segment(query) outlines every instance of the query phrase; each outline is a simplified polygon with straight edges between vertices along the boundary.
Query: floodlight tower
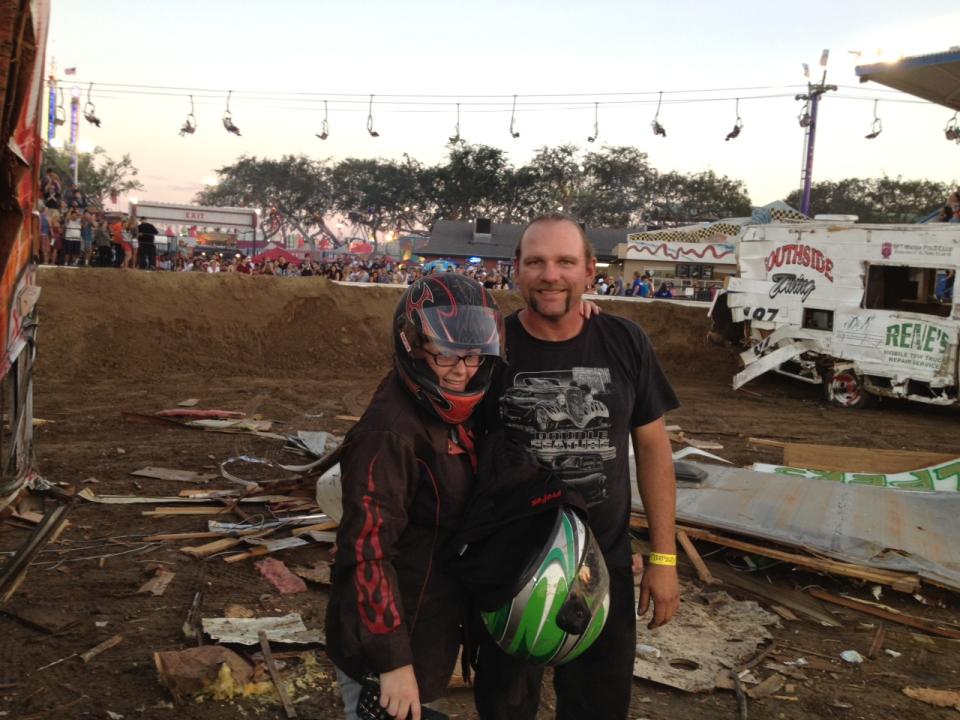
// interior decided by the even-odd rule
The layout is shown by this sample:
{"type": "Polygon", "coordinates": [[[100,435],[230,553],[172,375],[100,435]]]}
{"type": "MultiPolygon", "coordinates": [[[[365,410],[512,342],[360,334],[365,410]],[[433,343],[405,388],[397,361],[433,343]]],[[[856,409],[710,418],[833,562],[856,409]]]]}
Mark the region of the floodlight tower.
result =
{"type": "Polygon", "coordinates": [[[804,63],[805,74],[808,79],[808,93],[795,95],[795,99],[804,101],[805,105],[798,118],[800,126],[806,129],[804,155],[804,161],[801,178],[802,193],[800,212],[809,215],[813,162],[819,103],[820,97],[829,91],[836,91],[838,86],[826,84],[826,66],[830,50],[824,50],[820,59],[820,65],[824,68],[822,77],[820,82],[815,84],[809,81],[809,67],[804,63]]]}

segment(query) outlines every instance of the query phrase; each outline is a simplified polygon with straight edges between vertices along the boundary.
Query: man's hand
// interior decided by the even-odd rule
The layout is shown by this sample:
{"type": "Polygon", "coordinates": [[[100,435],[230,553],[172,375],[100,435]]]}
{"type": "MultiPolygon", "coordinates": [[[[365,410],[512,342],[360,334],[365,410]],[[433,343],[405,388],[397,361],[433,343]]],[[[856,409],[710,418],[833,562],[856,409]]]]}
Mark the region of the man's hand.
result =
{"type": "Polygon", "coordinates": [[[406,665],[391,671],[381,673],[380,678],[381,691],[380,704],[387,712],[399,720],[407,718],[411,720],[421,720],[421,708],[418,687],[412,665],[406,665]]]}
{"type": "Polygon", "coordinates": [[[580,315],[585,320],[598,315],[601,314],[600,306],[591,300],[581,299],[580,306],[580,315]]]}
{"type": "Polygon", "coordinates": [[[640,586],[640,594],[637,612],[639,617],[645,615],[652,599],[653,603],[653,617],[647,625],[648,629],[653,629],[669,622],[673,617],[678,609],[680,600],[678,575],[676,567],[648,564],[644,569],[640,586]]]}

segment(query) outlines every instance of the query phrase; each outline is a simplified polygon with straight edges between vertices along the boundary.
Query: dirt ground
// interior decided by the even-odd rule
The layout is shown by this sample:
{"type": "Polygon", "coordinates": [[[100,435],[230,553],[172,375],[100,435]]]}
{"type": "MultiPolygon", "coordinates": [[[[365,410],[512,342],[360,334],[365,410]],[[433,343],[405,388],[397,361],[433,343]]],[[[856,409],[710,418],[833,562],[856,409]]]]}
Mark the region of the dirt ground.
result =
{"type": "MultiPolygon", "coordinates": [[[[315,278],[272,278],[45,268],[39,273],[41,321],[34,415],[50,422],[36,429],[36,467],[49,481],[91,486],[98,494],[176,495],[184,484],[132,477],[129,472],[149,465],[210,472],[225,458],[242,454],[278,456],[282,442],[130,422],[120,412],[151,413],[197,397],[201,407],[235,409],[274,420],[276,431],[325,430],[342,435],[350,425],[334,416],[360,414],[389,362],[388,324],[399,290],[337,286],[315,278]]],[[[151,517],[140,514],[154,506],[79,504],[70,516],[71,526],[38,557],[9,608],[13,614],[41,613],[64,628],[46,633],[0,613],[0,718],[116,718],[228,718],[281,718],[284,712],[272,697],[174,705],[157,678],[152,653],[190,647],[180,630],[196,592],[203,590],[203,616],[218,616],[233,602],[262,615],[299,611],[308,628],[322,628],[326,594],[319,584],[303,595],[279,596],[256,572],[252,562],[197,561],[178,552],[178,544],[143,542],[148,534],[205,530],[205,516],[151,517]],[[177,573],[160,597],[134,593],[158,566],[177,573]],[[124,641],[85,664],[76,656],[119,632],[124,641]]],[[[721,442],[722,455],[738,463],[780,460],[776,448],[750,448],[746,438],[759,436],[793,441],[960,453],[957,410],[889,402],[865,411],[845,411],[825,405],[817,388],[777,378],[762,378],[738,393],[729,388],[737,361],[730,352],[707,345],[705,310],[663,303],[608,302],[602,309],[635,318],[648,332],[683,404],[666,419],[692,436],[721,442]]],[[[957,710],[932,708],[900,694],[908,686],[960,689],[960,644],[888,626],[885,647],[900,653],[849,666],[838,658],[842,650],[868,651],[877,622],[851,611],[835,610],[843,628],[823,628],[808,620],[785,621],[774,629],[777,656],[820,660],[774,697],[749,702],[749,718],[956,718],[957,710]]],[[[734,693],[689,694],[637,680],[634,687],[631,718],[738,717],[734,693]]],[[[283,673],[302,677],[294,693],[300,718],[337,718],[341,714],[329,662],[317,649],[318,669],[298,657],[284,659],[283,673]]],[[[925,590],[926,604],[886,589],[882,601],[907,613],[960,624],[958,597],[925,590]]],[[[870,600],[869,587],[778,566],[765,573],[772,583],[791,588],[816,586],[870,600]]],[[[475,718],[469,689],[454,691],[442,706],[453,718],[475,718]]],[[[0,551],[11,551],[27,537],[29,528],[8,522],[0,524],[0,551]]],[[[327,552],[315,546],[280,553],[287,565],[310,564],[327,552]]],[[[552,693],[547,690],[540,717],[552,717],[552,693]]],[[[498,299],[507,311],[518,307],[518,299],[506,294],[498,299]]]]}

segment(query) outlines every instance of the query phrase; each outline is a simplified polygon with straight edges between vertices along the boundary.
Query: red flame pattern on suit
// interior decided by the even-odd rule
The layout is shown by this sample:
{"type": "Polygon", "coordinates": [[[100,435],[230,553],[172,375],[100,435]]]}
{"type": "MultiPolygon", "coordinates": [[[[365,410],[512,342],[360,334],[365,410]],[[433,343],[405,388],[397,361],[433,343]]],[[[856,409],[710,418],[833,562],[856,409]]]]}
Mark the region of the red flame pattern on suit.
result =
{"type": "Polygon", "coordinates": [[[355,552],[357,563],[354,575],[359,614],[364,624],[372,634],[386,634],[398,628],[401,623],[401,619],[389,580],[383,569],[383,554],[380,536],[383,521],[379,505],[372,498],[377,486],[374,480],[374,471],[379,454],[372,459],[368,468],[367,494],[363,497],[364,523],[355,544],[355,552]]]}

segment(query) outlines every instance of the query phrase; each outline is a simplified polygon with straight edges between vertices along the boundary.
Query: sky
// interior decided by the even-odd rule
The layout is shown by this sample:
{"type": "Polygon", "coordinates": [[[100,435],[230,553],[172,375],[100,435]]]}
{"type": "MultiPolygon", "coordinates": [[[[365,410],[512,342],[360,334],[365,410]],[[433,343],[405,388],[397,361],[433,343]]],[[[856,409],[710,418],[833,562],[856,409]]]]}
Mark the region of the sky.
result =
{"type": "Polygon", "coordinates": [[[804,62],[819,82],[821,51],[830,49],[826,81],[840,87],[821,101],[813,180],[886,176],[949,182],[959,180],[960,146],[944,139],[943,128],[953,113],[871,83],[860,86],[854,66],[900,56],[944,51],[957,43],[960,14],[943,1],[811,0],[802,3],[605,0],[533,2],[523,0],[367,2],[218,0],[53,0],[46,71],[54,67],[67,95],[74,86],[94,103],[101,128],[80,121],[80,148],[103,147],[112,158],[129,152],[145,187],[134,195],[154,201],[187,202],[224,167],[243,155],[274,158],[300,152],[316,159],[412,157],[429,164],[442,162],[460,103],[460,134],[466,141],[503,147],[515,165],[526,163],[540,146],[573,143],[587,150],[604,144],[638,146],[658,171],[711,171],[744,181],[755,206],[783,198],[800,184],[804,136],[797,120],[803,105],[793,97],[805,91],[804,62]],[[194,94],[196,133],[178,136],[194,94]],[[231,117],[243,136],[226,133],[221,120],[229,91],[231,117]],[[658,117],[668,137],[655,137],[651,129],[660,90],[664,99],[658,117]],[[868,141],[876,100],[883,134],[868,141]],[[725,141],[738,112],[744,126],[738,139],[725,141]],[[318,140],[326,99],[328,106],[329,139],[318,140]],[[373,93],[372,119],[377,138],[367,133],[369,95],[373,93]],[[517,96],[516,139],[510,136],[513,95],[517,96]],[[599,133],[595,144],[588,143],[596,114],[599,133]]]}

